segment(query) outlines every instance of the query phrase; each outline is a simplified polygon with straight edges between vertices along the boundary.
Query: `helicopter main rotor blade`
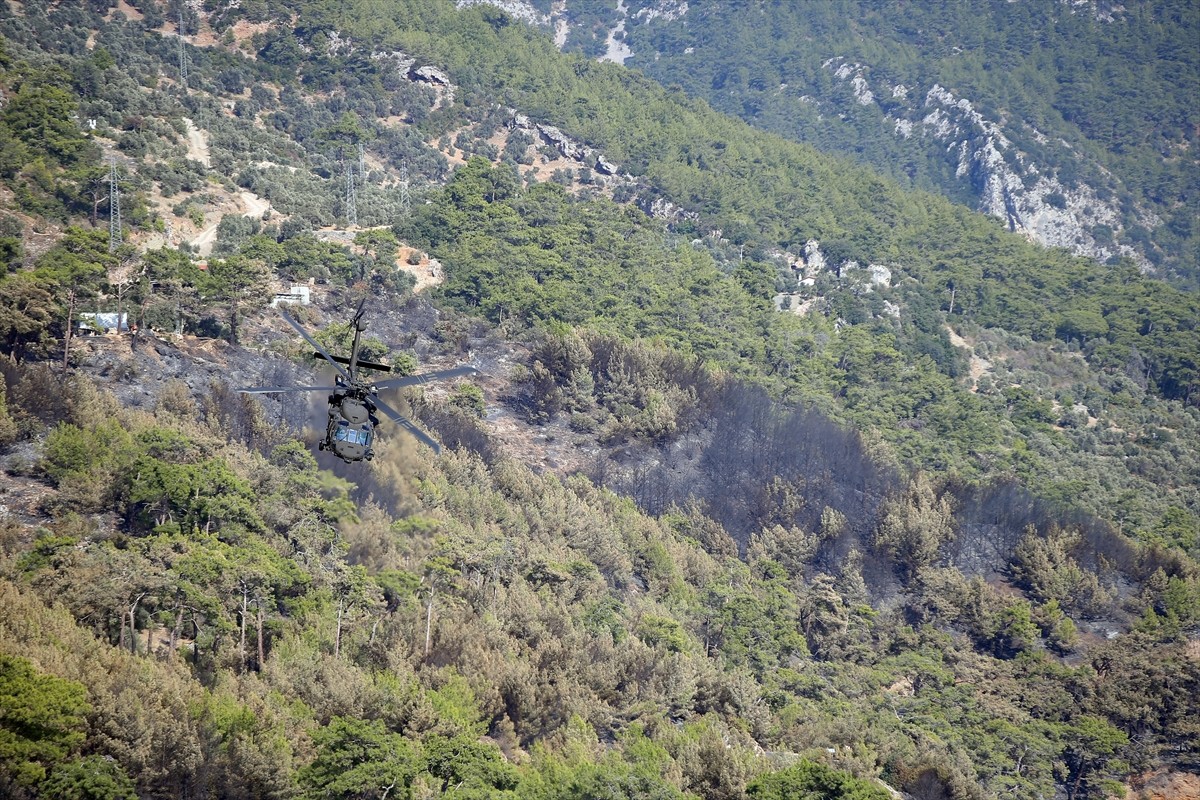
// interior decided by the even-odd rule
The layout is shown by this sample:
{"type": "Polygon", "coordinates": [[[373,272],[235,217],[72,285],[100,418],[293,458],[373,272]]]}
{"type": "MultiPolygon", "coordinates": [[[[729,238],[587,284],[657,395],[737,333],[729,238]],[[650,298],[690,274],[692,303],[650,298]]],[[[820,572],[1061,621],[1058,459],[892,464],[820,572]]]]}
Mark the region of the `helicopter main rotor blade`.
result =
{"type": "Polygon", "coordinates": [[[346,372],[320,344],[314,339],[285,311],[281,309],[280,312],[285,320],[334,367],[341,376],[350,383],[352,381],[350,374],[346,372]]]}
{"type": "Polygon", "coordinates": [[[385,380],[372,384],[375,390],[398,388],[422,384],[438,380],[469,375],[479,375],[479,370],[469,366],[462,366],[449,369],[385,380]]]}
{"type": "Polygon", "coordinates": [[[374,405],[392,421],[407,431],[420,441],[429,446],[436,454],[440,454],[441,448],[439,444],[427,434],[407,418],[383,402],[375,398],[374,405]]]}
{"type": "Polygon", "coordinates": [[[297,392],[320,391],[335,391],[340,387],[324,386],[269,386],[267,387],[254,387],[238,389],[237,391],[241,393],[278,393],[297,392]]]}

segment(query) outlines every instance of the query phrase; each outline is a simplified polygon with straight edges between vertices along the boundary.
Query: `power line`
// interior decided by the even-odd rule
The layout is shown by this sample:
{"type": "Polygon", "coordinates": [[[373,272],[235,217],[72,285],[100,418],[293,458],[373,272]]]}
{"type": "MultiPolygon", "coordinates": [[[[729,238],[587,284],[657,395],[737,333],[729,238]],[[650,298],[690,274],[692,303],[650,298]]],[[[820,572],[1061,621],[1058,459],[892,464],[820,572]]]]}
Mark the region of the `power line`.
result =
{"type": "Polygon", "coordinates": [[[177,31],[179,42],[179,68],[181,84],[185,95],[188,89],[188,62],[185,44],[184,15],[182,5],[179,12],[179,19],[177,31]]]}
{"type": "Polygon", "coordinates": [[[120,206],[120,195],[117,174],[116,157],[111,157],[110,164],[109,187],[110,191],[109,206],[109,252],[115,252],[121,244],[122,238],[122,230],[120,206]]]}
{"type": "Polygon", "coordinates": [[[357,227],[356,196],[356,189],[353,162],[348,159],[345,162],[345,209],[348,225],[351,227],[357,227]]]}

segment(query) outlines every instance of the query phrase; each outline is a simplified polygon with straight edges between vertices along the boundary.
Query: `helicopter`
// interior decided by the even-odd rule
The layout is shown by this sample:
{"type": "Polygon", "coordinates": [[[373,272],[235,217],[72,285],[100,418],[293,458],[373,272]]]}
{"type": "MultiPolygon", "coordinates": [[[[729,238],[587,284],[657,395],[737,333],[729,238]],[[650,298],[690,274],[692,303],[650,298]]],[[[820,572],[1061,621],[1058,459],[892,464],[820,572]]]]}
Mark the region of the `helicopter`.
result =
{"type": "Polygon", "coordinates": [[[379,390],[414,386],[437,380],[480,374],[474,367],[464,366],[372,382],[363,375],[364,370],[390,372],[391,366],[359,359],[360,337],[365,328],[362,304],[352,319],[354,335],[350,358],[332,355],[284,310],[279,309],[283,317],[315,350],[313,358],[323,358],[337,370],[333,386],[269,386],[244,388],[237,391],[252,394],[314,392],[328,392],[328,419],[324,440],[318,444],[318,450],[331,452],[348,464],[373,458],[374,429],[379,423],[380,413],[439,454],[441,449],[438,443],[406,417],[379,399],[379,390]]]}

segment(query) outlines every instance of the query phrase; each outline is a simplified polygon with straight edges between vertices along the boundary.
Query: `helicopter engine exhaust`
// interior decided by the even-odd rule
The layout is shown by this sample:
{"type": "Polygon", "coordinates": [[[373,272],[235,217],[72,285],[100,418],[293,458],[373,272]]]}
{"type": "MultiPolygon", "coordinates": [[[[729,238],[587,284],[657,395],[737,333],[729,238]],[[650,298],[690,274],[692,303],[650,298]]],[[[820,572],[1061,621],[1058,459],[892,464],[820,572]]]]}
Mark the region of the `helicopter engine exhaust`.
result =
{"type": "MultiPolygon", "coordinates": [[[[350,424],[357,425],[367,422],[370,418],[371,414],[364,402],[356,398],[349,396],[342,398],[338,408],[341,416],[350,424]]],[[[331,396],[330,403],[336,402],[336,398],[331,396]]]]}

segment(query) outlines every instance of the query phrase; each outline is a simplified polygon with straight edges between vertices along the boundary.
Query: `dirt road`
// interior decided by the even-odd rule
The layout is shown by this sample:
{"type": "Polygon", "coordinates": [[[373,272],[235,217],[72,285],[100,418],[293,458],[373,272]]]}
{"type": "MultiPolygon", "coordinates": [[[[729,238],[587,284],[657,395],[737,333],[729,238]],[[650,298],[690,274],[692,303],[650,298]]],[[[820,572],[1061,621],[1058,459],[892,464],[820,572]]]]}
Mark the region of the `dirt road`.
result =
{"type": "Polygon", "coordinates": [[[211,162],[207,133],[198,129],[190,118],[184,117],[183,121],[187,129],[188,158],[199,162],[210,168],[211,162]]]}
{"type": "MultiPolygon", "coordinates": [[[[240,215],[256,219],[261,219],[270,211],[270,202],[246,190],[242,190],[237,197],[241,208],[240,215]]],[[[198,254],[206,257],[210,255],[217,236],[217,230],[221,220],[231,211],[218,211],[215,215],[215,221],[198,234],[191,242],[197,249],[198,254]]]]}

